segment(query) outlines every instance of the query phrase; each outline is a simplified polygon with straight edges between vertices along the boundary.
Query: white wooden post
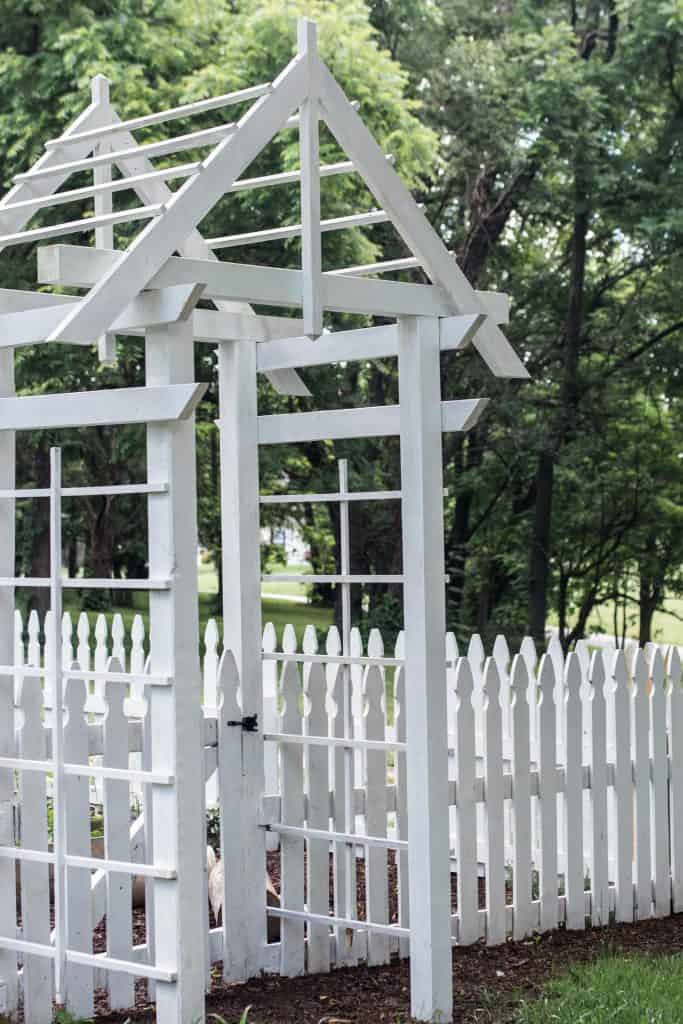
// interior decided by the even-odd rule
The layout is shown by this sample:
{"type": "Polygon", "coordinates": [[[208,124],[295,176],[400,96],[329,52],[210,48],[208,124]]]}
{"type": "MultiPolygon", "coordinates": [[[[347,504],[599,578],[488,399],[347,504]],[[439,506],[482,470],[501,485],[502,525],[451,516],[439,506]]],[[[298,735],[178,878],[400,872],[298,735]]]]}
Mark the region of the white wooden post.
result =
{"type": "Polygon", "coordinates": [[[411,977],[411,1013],[419,1020],[452,1021],[451,938],[449,893],[450,879],[448,814],[447,700],[446,693],[443,503],[439,328],[437,318],[407,317],[399,321],[399,367],[403,559],[406,654],[407,791],[409,830],[409,865],[411,977]]]}
{"type": "MultiPolygon", "coordinates": [[[[147,428],[147,471],[149,483],[168,483],[168,493],[153,494],[148,498],[149,576],[172,578],[171,589],[150,592],[150,641],[151,673],[172,675],[173,687],[149,687],[152,770],[175,775],[175,786],[152,785],[154,862],[177,869],[177,880],[155,879],[153,905],[156,965],[177,971],[177,981],[156,983],[157,1015],[166,1024],[196,1024],[204,1020],[204,878],[206,863],[202,815],[204,776],[201,716],[197,574],[196,482],[194,416],[180,422],[151,424],[147,428]]],[[[177,384],[194,380],[194,357],[191,321],[150,329],[146,333],[146,385],[177,384]]]]}
{"type": "MultiPolygon", "coordinates": [[[[0,934],[14,938],[16,928],[15,863],[7,859],[0,861],[0,934]]],[[[1,498],[0,503],[0,573],[4,576],[15,576],[15,504],[12,498],[1,498]]],[[[0,756],[14,756],[14,680],[12,675],[0,676],[0,756]]],[[[0,587],[0,656],[3,664],[12,664],[14,652],[14,589],[0,587]]],[[[0,770],[0,845],[13,845],[13,813],[14,775],[11,769],[0,770]]],[[[0,981],[6,988],[6,1015],[13,1018],[18,1008],[18,981],[16,952],[0,948],[0,981]]],[[[15,486],[15,434],[11,431],[0,431],[0,488],[12,490],[15,486]]],[[[14,349],[0,349],[0,396],[14,396],[14,349]]]]}
{"type": "Polygon", "coordinates": [[[303,17],[298,20],[298,55],[309,58],[309,96],[301,103],[299,119],[301,179],[300,186],[301,199],[303,298],[304,332],[313,339],[322,334],[321,276],[322,266],[320,220],[319,118],[319,109],[317,81],[317,26],[312,20],[303,17]]]}
{"type": "Polygon", "coordinates": [[[260,973],[266,936],[265,895],[265,841],[259,818],[259,807],[264,785],[264,766],[262,733],[263,707],[262,689],[259,503],[257,409],[256,343],[242,340],[220,342],[219,350],[220,442],[224,649],[233,651],[241,683],[242,711],[243,716],[256,716],[257,731],[242,731],[243,760],[239,806],[229,812],[240,816],[241,856],[237,871],[230,876],[226,865],[225,905],[242,925],[241,950],[230,951],[230,980],[243,980],[260,973]]]}
{"type": "MultiPolygon", "coordinates": [[[[110,82],[105,76],[97,74],[91,81],[91,97],[94,104],[109,110],[110,100],[110,82]]],[[[104,333],[98,340],[99,359],[103,362],[111,364],[116,363],[116,335],[104,333]]],[[[95,244],[96,248],[112,250],[114,246],[113,225],[105,225],[95,229],[95,244]]],[[[111,213],[113,209],[112,192],[105,191],[94,194],[94,213],[96,217],[111,213]]],[[[96,165],[93,169],[93,184],[97,186],[111,181],[111,164],[104,163],[96,165]]],[[[93,152],[98,155],[111,150],[111,141],[105,138],[99,141],[93,152]]]]}

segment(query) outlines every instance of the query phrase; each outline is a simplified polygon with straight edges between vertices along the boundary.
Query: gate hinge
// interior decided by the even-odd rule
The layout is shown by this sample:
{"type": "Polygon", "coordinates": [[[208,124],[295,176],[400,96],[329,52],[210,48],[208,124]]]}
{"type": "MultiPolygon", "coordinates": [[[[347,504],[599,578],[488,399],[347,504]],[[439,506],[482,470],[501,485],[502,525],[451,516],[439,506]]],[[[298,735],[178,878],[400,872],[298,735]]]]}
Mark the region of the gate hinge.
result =
{"type": "Polygon", "coordinates": [[[238,720],[228,720],[227,725],[231,727],[240,727],[243,731],[252,733],[258,731],[258,716],[255,714],[245,716],[238,720]]]}

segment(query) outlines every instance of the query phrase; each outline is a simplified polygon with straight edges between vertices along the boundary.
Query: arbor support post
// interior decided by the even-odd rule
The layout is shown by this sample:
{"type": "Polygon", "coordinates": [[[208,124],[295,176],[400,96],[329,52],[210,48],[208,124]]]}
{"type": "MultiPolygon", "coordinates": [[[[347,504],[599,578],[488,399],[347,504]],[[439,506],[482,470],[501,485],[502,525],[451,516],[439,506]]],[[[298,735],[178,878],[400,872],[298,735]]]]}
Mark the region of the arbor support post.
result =
{"type": "Polygon", "coordinates": [[[225,942],[224,979],[241,982],[260,973],[263,963],[263,951],[266,939],[265,890],[266,877],[265,834],[260,825],[259,811],[264,785],[261,603],[256,342],[242,340],[219,343],[220,458],[224,648],[232,650],[239,673],[243,716],[256,716],[257,730],[242,730],[242,775],[235,783],[233,806],[223,809],[222,822],[230,821],[241,842],[223,843],[225,888],[223,917],[225,942]]]}
{"type": "Polygon", "coordinates": [[[450,889],[445,618],[442,440],[439,328],[437,317],[405,317],[399,323],[399,377],[404,598],[404,621],[406,638],[407,780],[411,1002],[411,1013],[418,1021],[452,1021],[450,889]]]}
{"type": "MultiPolygon", "coordinates": [[[[152,842],[155,864],[177,869],[177,879],[154,879],[153,906],[147,912],[153,914],[156,965],[177,972],[177,982],[156,981],[157,1018],[165,1024],[201,1024],[205,1019],[204,998],[205,972],[204,954],[206,847],[202,810],[204,781],[198,615],[195,423],[193,415],[184,420],[147,426],[147,470],[149,483],[168,483],[168,492],[148,496],[149,576],[172,578],[169,590],[150,592],[151,674],[173,676],[173,687],[148,687],[151,742],[151,771],[175,776],[174,786],[152,785],[152,842]]],[[[194,381],[194,357],[191,321],[150,329],[146,333],[146,381],[148,385],[179,384],[194,381]]]]}

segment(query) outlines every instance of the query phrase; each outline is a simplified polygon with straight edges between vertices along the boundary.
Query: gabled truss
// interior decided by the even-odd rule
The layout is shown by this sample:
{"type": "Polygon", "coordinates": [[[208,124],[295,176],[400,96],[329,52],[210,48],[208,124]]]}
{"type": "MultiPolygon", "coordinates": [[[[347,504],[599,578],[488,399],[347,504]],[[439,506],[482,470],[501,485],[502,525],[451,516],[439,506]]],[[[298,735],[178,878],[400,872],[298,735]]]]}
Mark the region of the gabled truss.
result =
{"type": "MultiPolygon", "coordinates": [[[[86,250],[90,271],[74,283],[71,264],[78,259],[72,246],[40,255],[42,265],[60,263],[60,278],[41,271],[40,278],[60,284],[77,283],[90,289],[83,299],[44,311],[44,337],[31,339],[86,344],[119,330],[130,318],[127,312],[142,290],[191,283],[201,284],[223,313],[251,315],[250,302],[303,307],[303,324],[290,321],[289,333],[320,336],[324,309],[376,313],[384,316],[474,314],[484,317],[471,339],[494,375],[524,378],[527,372],[497,325],[506,320],[503,297],[474,291],[317,53],[314,25],[301,21],[298,54],[274,82],[122,122],[109,101],[107,84],[98,78],[93,84],[93,102],[63,135],[47,143],[46,153],[29,172],[16,176],[16,185],[0,204],[0,247],[93,230],[102,259],[91,261],[92,250],[86,250]],[[298,180],[301,186],[301,222],[264,231],[204,239],[196,227],[226,193],[278,185],[298,180]],[[406,259],[330,272],[322,271],[321,232],[377,223],[390,220],[414,255],[406,259]],[[358,172],[381,206],[376,211],[326,220],[320,218],[320,177],[358,172]],[[285,271],[216,261],[215,250],[297,235],[302,238],[302,271],[285,271]],[[251,179],[241,177],[260,152],[283,128],[299,124],[301,170],[251,179]],[[254,100],[240,120],[150,143],[137,144],[133,132],[143,128],[254,100]],[[45,208],[82,199],[95,201],[95,216],[38,229],[25,229],[33,214],[45,208]],[[351,160],[320,166],[318,147],[319,121],[323,120],[351,160]],[[389,272],[410,265],[420,265],[434,284],[423,286],[369,279],[364,275],[389,272]],[[115,223],[148,221],[125,251],[112,252],[112,230],[115,223]],[[155,168],[152,159],[209,146],[208,156],[169,168],[155,168]],[[132,189],[142,205],[112,213],[112,194],[132,189]],[[91,170],[94,185],[58,192],[72,174],[91,170]],[[166,181],[184,179],[184,183],[173,193],[166,181]],[[122,176],[112,181],[111,168],[115,166],[122,176]]],[[[275,386],[288,393],[308,393],[294,368],[268,371],[275,386]]],[[[8,310],[34,309],[28,298],[22,308],[16,301],[8,310]]]]}

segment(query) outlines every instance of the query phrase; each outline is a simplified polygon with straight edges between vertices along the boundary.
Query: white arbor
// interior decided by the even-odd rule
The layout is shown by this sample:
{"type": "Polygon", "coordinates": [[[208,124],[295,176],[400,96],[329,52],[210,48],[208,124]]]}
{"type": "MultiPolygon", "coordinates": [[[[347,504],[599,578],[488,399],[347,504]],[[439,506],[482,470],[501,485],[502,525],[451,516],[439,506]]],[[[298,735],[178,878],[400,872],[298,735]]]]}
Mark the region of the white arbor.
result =
{"type": "MultiPolygon", "coordinates": [[[[196,1022],[204,1013],[202,788],[196,576],[196,529],[193,413],[204,389],[193,382],[193,343],[218,345],[219,365],[223,554],[225,646],[232,651],[241,686],[240,771],[234,785],[233,829],[224,832],[226,977],[242,981],[261,972],[266,930],[264,830],[261,823],[264,765],[262,721],[258,445],[370,436],[400,435],[404,563],[406,739],[410,927],[395,932],[410,941],[413,1014],[420,1020],[452,1020],[448,817],[441,433],[468,430],[482,414],[486,399],[441,401],[440,353],[473,344],[496,376],[524,378],[528,375],[499,328],[509,313],[506,296],[472,289],[318,54],[314,24],[300,21],[298,53],[274,82],[123,122],[111,104],[106,81],[95,79],[92,103],[0,201],[0,247],[94,231],[95,247],[52,244],[38,249],[38,283],[82,289],[83,296],[0,290],[0,640],[0,921],[0,971],[10,1012],[17,1007],[17,956],[54,960],[57,996],[88,1017],[93,995],[78,966],[145,977],[154,982],[160,1021],[196,1022]],[[127,961],[74,948],[64,911],[78,869],[130,875],[134,868],[118,855],[95,863],[69,849],[69,775],[92,775],[93,768],[64,759],[62,684],[94,675],[62,670],[59,627],[62,590],[88,586],[126,586],[150,591],[151,663],[147,677],[152,759],[145,769],[102,768],[104,779],[144,783],[150,903],[146,960],[127,961]],[[52,576],[44,581],[14,578],[14,501],[46,494],[16,490],[14,472],[15,431],[132,422],[147,424],[147,482],[136,487],[149,498],[149,577],[145,581],[71,580],[61,577],[59,458],[52,457],[52,576]],[[112,359],[116,333],[145,335],[146,387],[42,397],[13,397],[13,348],[36,343],[99,344],[101,359],[112,359]],[[51,756],[28,763],[15,750],[13,639],[14,588],[28,585],[51,587],[54,633],[48,676],[54,696],[51,756]],[[285,394],[308,394],[297,369],[340,361],[398,358],[400,405],[258,416],[256,375],[263,373],[285,394]],[[279,186],[300,182],[301,222],[260,232],[203,239],[196,227],[226,193],[279,186]],[[409,259],[329,272],[322,269],[320,232],[361,226],[390,220],[413,254],[409,259]],[[20,848],[14,844],[10,807],[14,771],[55,773],[55,850],[20,848]],[[14,861],[55,864],[57,902],[56,934],[48,944],[16,937],[14,861]],[[320,220],[320,178],[359,173],[380,205],[370,213],[320,220]],[[292,271],[217,259],[220,249],[301,235],[302,269],[292,271]],[[254,100],[240,120],[143,145],[135,141],[136,130],[254,100]],[[300,170],[256,178],[242,175],[278,131],[299,126],[300,170]],[[26,227],[36,212],[75,200],[94,203],[94,215],[44,228],[26,227]],[[379,315],[396,323],[353,331],[322,333],[325,310],[379,315]],[[318,145],[319,122],[325,123],[349,159],[321,166],[318,145]],[[113,250],[112,225],[136,221],[147,222],[126,250],[113,250]],[[431,286],[376,279],[405,265],[421,265],[431,286]],[[205,158],[164,168],[153,165],[155,158],[206,148],[205,158]],[[255,315],[249,303],[303,309],[303,318],[255,315]],[[113,213],[112,198],[119,192],[134,193],[142,205],[113,213]],[[93,185],[64,189],[73,173],[93,173],[93,185]],[[215,309],[197,308],[199,298],[212,300],[215,309]],[[172,193],[166,181],[183,181],[172,193]]],[[[334,828],[281,823],[283,855],[319,840],[353,848],[353,812],[335,809],[334,828]]],[[[304,967],[303,926],[325,926],[325,915],[290,908],[283,883],[283,918],[282,970],[294,974],[304,967]]],[[[285,765],[304,740],[284,731],[276,737],[285,765]]],[[[141,681],[110,666],[100,680],[105,686],[141,681]]],[[[329,917],[329,927],[358,929],[349,909],[329,917]]],[[[350,586],[365,581],[345,568],[331,581],[350,586]]],[[[361,923],[366,933],[386,934],[392,926],[370,920],[361,923]]],[[[365,846],[393,846],[390,840],[366,835],[365,846]]],[[[348,735],[340,740],[350,750],[364,741],[348,735]]],[[[86,489],[113,492],[104,480],[86,489]]]]}

